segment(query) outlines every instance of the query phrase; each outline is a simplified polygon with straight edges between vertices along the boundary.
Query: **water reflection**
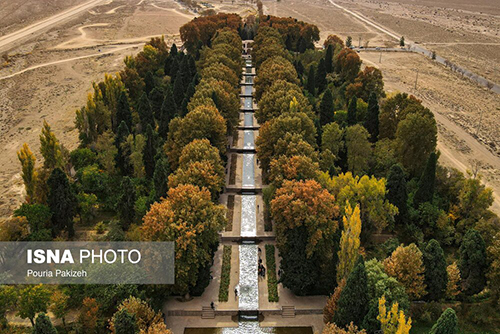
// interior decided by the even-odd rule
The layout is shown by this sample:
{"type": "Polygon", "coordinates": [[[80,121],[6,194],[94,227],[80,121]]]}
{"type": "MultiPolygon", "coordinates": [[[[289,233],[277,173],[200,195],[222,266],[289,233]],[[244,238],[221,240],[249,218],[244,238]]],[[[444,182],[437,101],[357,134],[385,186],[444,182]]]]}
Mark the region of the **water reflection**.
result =
{"type": "Polygon", "coordinates": [[[245,130],[244,133],[244,148],[247,149],[253,149],[255,148],[254,139],[254,132],[251,130],[245,130]]]}
{"type": "Polygon", "coordinates": [[[253,126],[253,114],[251,113],[244,113],[244,125],[245,127],[249,127],[253,126]]]}

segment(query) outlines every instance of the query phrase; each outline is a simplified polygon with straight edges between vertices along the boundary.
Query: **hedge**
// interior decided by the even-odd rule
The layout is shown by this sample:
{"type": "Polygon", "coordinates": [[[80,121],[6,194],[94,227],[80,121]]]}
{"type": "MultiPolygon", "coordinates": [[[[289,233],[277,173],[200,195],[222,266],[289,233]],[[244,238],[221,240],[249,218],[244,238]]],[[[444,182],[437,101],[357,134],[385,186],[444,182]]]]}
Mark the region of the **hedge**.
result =
{"type": "Polygon", "coordinates": [[[230,282],[231,264],[231,246],[225,245],[223,248],[223,257],[221,273],[221,277],[219,293],[219,302],[228,302],[228,295],[230,282]]]}
{"type": "Polygon", "coordinates": [[[278,302],[279,300],[278,290],[278,286],[276,274],[275,249],[275,245],[265,245],[266,254],[267,274],[268,296],[269,302],[278,302]]]}

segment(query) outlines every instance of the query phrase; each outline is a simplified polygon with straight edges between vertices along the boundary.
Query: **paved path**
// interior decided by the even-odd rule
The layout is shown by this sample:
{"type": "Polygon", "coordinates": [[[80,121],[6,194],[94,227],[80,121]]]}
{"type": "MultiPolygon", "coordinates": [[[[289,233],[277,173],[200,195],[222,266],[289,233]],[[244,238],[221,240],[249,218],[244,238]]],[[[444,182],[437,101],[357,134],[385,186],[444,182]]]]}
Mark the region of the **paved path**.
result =
{"type": "Polygon", "coordinates": [[[94,7],[105,0],[91,0],[89,1],[69,9],[45,19],[37,22],[10,34],[0,37],[0,50],[7,49],[13,45],[11,44],[24,38],[29,37],[44,29],[57,24],[71,17],[79,14],[94,7]]]}

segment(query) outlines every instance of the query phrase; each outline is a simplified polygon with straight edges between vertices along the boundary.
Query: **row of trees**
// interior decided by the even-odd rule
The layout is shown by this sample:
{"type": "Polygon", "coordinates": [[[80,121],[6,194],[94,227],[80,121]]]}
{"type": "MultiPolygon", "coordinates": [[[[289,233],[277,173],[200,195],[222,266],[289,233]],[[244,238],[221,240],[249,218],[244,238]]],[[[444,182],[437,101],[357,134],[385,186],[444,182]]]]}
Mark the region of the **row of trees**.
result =
{"type": "MultiPolygon", "coordinates": [[[[259,108],[254,115],[262,125],[256,143],[258,157],[268,186],[264,191],[264,199],[271,212],[281,257],[281,283],[298,295],[325,293],[331,295],[325,320],[345,329],[350,323],[371,333],[380,329],[388,333],[399,326],[402,332],[408,332],[411,327],[409,300],[422,299],[430,301],[466,299],[484,290],[488,277],[497,277],[496,240],[492,236],[498,232],[498,219],[488,209],[492,202],[491,191],[482,185],[479,178],[465,177],[459,172],[439,166],[436,150],[437,128],[433,114],[414,97],[399,92],[386,97],[381,72],[369,66],[361,70],[361,61],[356,52],[344,47],[343,42],[336,36],[328,36],[323,51],[308,50],[301,54],[292,54],[287,51],[282,34],[273,26],[258,26],[253,53],[258,70],[255,85],[259,108]],[[370,258],[382,248],[374,243],[374,234],[382,231],[392,233],[409,246],[390,240],[396,245],[376,259],[365,262],[359,255],[370,258]],[[459,252],[446,258],[442,246],[460,247],[459,252]]],[[[496,291],[490,279],[490,291],[496,291]]]]}

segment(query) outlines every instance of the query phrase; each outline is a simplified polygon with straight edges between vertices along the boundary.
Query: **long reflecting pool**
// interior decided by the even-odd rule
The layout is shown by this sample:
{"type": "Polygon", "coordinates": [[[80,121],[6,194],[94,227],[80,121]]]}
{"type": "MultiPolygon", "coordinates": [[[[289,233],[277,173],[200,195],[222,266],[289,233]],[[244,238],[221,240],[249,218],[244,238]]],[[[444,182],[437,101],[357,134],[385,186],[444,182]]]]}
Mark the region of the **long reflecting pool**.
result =
{"type": "MultiPolygon", "coordinates": [[[[241,236],[246,237],[251,237],[256,236],[256,195],[241,195],[241,204],[242,208],[241,215],[241,236]]],[[[242,275],[240,271],[240,280],[242,275]]]]}
{"type": "MultiPolygon", "coordinates": [[[[258,249],[256,244],[251,245],[243,244],[239,246],[239,255],[240,265],[239,269],[240,273],[239,288],[239,296],[238,298],[240,310],[258,310],[258,249]]],[[[246,321],[241,323],[246,324],[246,321]]]]}
{"type": "Polygon", "coordinates": [[[245,127],[249,127],[253,126],[253,114],[251,113],[244,113],[244,125],[245,127]]]}
{"type": "Polygon", "coordinates": [[[242,182],[242,186],[245,187],[252,187],[255,185],[254,170],[254,166],[255,154],[244,154],[243,157],[243,165],[242,182]]]}
{"type": "Polygon", "coordinates": [[[244,148],[247,149],[253,149],[255,148],[254,137],[254,132],[251,130],[245,130],[244,133],[244,148]]]}
{"type": "Polygon", "coordinates": [[[313,331],[311,327],[287,327],[265,328],[260,328],[257,322],[240,322],[238,328],[187,328],[184,333],[187,334],[259,334],[263,333],[286,334],[313,334],[313,331]]]}

